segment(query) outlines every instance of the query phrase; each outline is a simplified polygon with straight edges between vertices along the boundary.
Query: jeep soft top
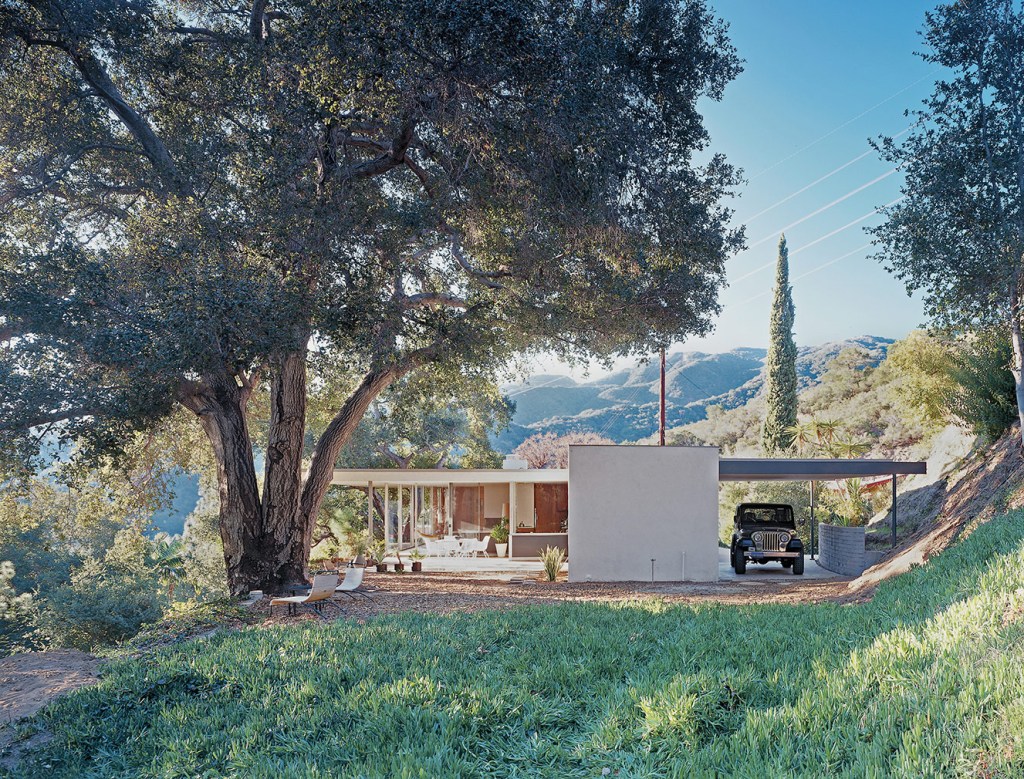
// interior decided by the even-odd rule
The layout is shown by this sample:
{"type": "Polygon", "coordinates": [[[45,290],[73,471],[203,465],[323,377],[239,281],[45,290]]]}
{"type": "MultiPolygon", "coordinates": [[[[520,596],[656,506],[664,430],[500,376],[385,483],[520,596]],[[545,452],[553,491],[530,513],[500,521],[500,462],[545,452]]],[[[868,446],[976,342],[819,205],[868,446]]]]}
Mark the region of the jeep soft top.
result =
{"type": "Polygon", "coordinates": [[[792,529],[796,528],[792,506],[785,504],[753,503],[744,503],[737,506],[734,521],[737,526],[744,527],[752,526],[763,527],[772,527],[792,529]]]}

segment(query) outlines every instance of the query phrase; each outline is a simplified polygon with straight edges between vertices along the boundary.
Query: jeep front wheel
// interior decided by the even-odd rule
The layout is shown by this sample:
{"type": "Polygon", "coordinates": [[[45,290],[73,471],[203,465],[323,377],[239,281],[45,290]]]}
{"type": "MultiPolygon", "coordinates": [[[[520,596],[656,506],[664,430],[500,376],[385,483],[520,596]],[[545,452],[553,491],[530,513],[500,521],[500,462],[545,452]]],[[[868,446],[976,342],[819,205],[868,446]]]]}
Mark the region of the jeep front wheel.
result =
{"type": "Polygon", "coordinates": [[[737,547],[734,552],[733,559],[733,566],[736,574],[741,575],[745,574],[746,570],[746,561],[743,550],[742,548],[737,547]]]}
{"type": "Polygon", "coordinates": [[[804,572],[804,556],[802,551],[797,558],[793,558],[793,571],[794,575],[802,575],[804,572]]]}

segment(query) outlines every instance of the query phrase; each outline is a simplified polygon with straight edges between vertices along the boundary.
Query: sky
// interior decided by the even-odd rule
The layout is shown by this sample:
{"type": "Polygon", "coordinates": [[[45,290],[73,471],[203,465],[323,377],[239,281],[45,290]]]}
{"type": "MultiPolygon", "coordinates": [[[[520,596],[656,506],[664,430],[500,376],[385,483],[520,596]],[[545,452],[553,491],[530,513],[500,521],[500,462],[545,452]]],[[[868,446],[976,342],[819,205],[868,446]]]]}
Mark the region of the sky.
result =
{"type": "MultiPolygon", "coordinates": [[[[708,0],[715,13],[730,25],[730,37],[744,63],[744,72],[727,87],[722,102],[704,101],[701,106],[711,138],[710,151],[724,153],[732,164],[743,169],[747,181],[732,202],[735,224],[746,224],[747,248],[727,262],[728,285],[719,295],[723,310],[710,337],[673,344],[671,351],[723,352],[741,346],[766,347],[778,237],[784,229],[790,252],[790,274],[796,312],[795,338],[798,345],[811,345],[863,335],[899,338],[925,322],[920,299],[908,297],[904,286],[871,257],[876,252],[863,228],[882,222],[874,210],[898,198],[902,175],[880,160],[867,141],[882,135],[897,136],[911,125],[903,111],[919,107],[943,72],[913,53],[923,47],[920,35],[926,12],[938,5],[936,0],[708,0]]],[[[536,367],[581,376],[581,371],[550,360],[536,367]]],[[[590,368],[591,378],[603,372],[590,368]]]]}

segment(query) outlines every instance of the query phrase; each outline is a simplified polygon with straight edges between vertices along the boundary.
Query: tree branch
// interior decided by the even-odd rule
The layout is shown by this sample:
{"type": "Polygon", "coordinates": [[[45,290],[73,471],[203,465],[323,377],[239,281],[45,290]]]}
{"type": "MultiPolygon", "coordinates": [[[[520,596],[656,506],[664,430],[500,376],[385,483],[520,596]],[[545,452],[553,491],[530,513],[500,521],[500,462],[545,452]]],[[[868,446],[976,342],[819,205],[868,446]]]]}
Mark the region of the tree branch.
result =
{"type": "Polygon", "coordinates": [[[164,189],[175,194],[186,196],[192,194],[187,182],[178,169],[169,151],[154,129],[139,112],[128,103],[112,80],[103,64],[87,47],[56,38],[38,38],[25,28],[16,28],[15,33],[27,46],[47,46],[56,48],[67,54],[84,81],[90,86],[141,145],[147,157],[157,172],[164,189]]]}
{"type": "Polygon", "coordinates": [[[398,304],[405,310],[437,306],[444,306],[464,309],[468,307],[468,302],[456,296],[440,293],[421,293],[412,295],[401,295],[397,297],[398,304]]]}
{"type": "Polygon", "coordinates": [[[264,23],[264,18],[268,0],[254,0],[250,14],[249,27],[249,34],[253,41],[262,42],[267,36],[267,30],[264,23]]]}
{"type": "MultiPolygon", "coordinates": [[[[352,165],[340,172],[339,177],[343,180],[370,177],[384,173],[405,163],[405,155],[415,136],[415,121],[407,120],[396,137],[392,141],[389,148],[382,145],[374,145],[372,148],[385,150],[378,157],[352,165]]],[[[358,143],[365,144],[374,144],[368,139],[363,139],[358,143]]]]}
{"type": "Polygon", "coordinates": [[[452,255],[465,272],[486,286],[492,289],[504,289],[504,285],[494,280],[502,275],[479,270],[473,266],[465,256],[461,244],[461,239],[455,230],[447,226],[443,229],[449,235],[452,255]]]}

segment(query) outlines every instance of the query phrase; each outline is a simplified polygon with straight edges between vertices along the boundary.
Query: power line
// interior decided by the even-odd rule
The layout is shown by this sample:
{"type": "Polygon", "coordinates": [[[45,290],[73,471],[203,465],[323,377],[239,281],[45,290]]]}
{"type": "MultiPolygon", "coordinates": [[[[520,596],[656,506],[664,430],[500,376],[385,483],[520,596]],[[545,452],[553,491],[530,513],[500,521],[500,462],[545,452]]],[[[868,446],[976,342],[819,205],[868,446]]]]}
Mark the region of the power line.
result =
{"type": "MultiPolygon", "coordinates": [[[[866,249],[871,247],[873,243],[869,242],[855,249],[801,274],[793,277],[790,281],[795,281],[799,280],[861,252],[866,249]]],[[[741,302],[730,304],[729,307],[744,305],[767,295],[772,294],[775,290],[765,290],[741,302]]]]}
{"type": "MultiPolygon", "coordinates": [[[[791,257],[826,240],[847,229],[866,220],[872,216],[904,199],[904,195],[901,196],[824,235],[789,252],[789,256],[791,257]]],[[[736,279],[732,280],[732,284],[742,281],[764,270],[772,267],[776,264],[776,260],[772,261],[752,270],[736,279]]]]}
{"type": "Polygon", "coordinates": [[[748,247],[748,250],[755,248],[798,225],[818,215],[899,171],[894,168],[868,182],[857,187],[849,192],[782,228],[774,231],[748,247]]]}
{"type": "MultiPolygon", "coordinates": [[[[743,223],[748,223],[760,217],[835,175],[875,152],[875,149],[869,149],[843,164],[787,196],[751,216],[739,221],[743,223]]],[[[892,137],[893,140],[904,135],[915,126],[911,125],[892,137]]]]}
{"type": "Polygon", "coordinates": [[[871,112],[894,99],[918,84],[930,78],[939,68],[934,68],[920,78],[838,126],[813,141],[754,175],[748,180],[752,181],[799,155],[871,112]]]}

